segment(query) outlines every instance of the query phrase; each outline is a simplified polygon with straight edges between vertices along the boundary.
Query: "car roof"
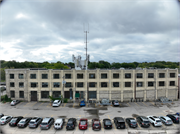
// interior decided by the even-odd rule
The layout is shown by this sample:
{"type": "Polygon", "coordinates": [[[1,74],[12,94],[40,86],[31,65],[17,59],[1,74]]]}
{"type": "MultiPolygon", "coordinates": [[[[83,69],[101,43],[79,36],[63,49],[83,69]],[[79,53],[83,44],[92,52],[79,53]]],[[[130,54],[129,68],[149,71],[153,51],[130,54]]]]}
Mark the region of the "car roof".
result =
{"type": "Polygon", "coordinates": [[[83,118],[81,119],[79,120],[81,121],[87,121],[87,119],[83,118]]]}
{"type": "Polygon", "coordinates": [[[53,102],[58,102],[60,100],[56,100],[53,102]]]}
{"type": "Polygon", "coordinates": [[[42,122],[48,122],[51,118],[52,117],[48,117],[44,118],[42,122]]]}
{"type": "Polygon", "coordinates": [[[171,119],[169,117],[165,116],[160,116],[166,119],[171,119]]]}
{"type": "Polygon", "coordinates": [[[4,116],[1,118],[6,118],[10,116],[4,116]]]}
{"type": "Polygon", "coordinates": [[[57,118],[59,119],[56,119],[55,123],[58,123],[63,121],[63,119],[61,118],[57,118]]]}

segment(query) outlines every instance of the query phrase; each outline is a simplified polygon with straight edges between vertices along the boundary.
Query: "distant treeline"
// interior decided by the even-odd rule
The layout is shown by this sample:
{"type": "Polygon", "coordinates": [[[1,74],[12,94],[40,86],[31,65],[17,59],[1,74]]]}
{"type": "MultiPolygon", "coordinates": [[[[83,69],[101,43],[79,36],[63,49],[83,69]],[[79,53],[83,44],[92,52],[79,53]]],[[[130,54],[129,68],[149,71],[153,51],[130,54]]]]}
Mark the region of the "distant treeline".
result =
{"type": "MultiPolygon", "coordinates": [[[[134,68],[138,67],[145,68],[153,67],[160,68],[177,68],[179,67],[179,63],[177,62],[167,62],[163,61],[149,62],[150,63],[146,62],[138,63],[139,62],[125,63],[120,63],[116,62],[110,63],[106,61],[100,60],[102,61],[96,62],[90,62],[88,63],[88,67],[89,69],[104,68],[112,68],[116,69],[121,68],[134,68]]],[[[22,62],[18,62],[14,60],[13,61],[9,61],[1,60],[1,81],[5,81],[5,69],[26,68],[39,68],[56,69],[65,69],[74,68],[74,63],[70,62],[69,63],[65,63],[58,61],[56,63],[52,62],[50,63],[46,61],[41,63],[42,62],[27,62],[29,61],[22,62]]]]}

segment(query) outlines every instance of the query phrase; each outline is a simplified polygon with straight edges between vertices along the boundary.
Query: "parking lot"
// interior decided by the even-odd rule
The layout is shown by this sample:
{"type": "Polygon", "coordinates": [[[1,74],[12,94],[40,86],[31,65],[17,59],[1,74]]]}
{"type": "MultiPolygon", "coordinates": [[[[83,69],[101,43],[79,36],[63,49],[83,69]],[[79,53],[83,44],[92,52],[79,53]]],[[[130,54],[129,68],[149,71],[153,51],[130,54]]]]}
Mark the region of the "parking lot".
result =
{"type": "Polygon", "coordinates": [[[143,128],[138,125],[136,129],[130,128],[126,123],[126,129],[116,129],[114,123],[113,124],[113,129],[109,130],[104,130],[103,126],[100,131],[93,131],[91,125],[91,120],[94,118],[100,118],[102,127],[102,121],[104,118],[108,118],[112,120],[112,123],[114,117],[125,117],[123,118],[131,117],[135,117],[139,115],[147,116],[149,115],[164,116],[170,113],[174,113],[179,112],[180,101],[174,101],[176,102],[161,104],[163,103],[154,104],[154,102],[126,102],[120,103],[120,107],[106,106],[102,106],[98,104],[88,104],[84,107],[79,107],[79,103],[65,103],[58,107],[51,107],[51,103],[43,102],[22,102],[16,105],[11,107],[9,103],[0,103],[1,110],[0,112],[6,115],[17,116],[32,117],[36,116],[43,117],[52,117],[56,119],[59,118],[65,118],[66,122],[62,130],[54,130],[53,126],[48,130],[41,130],[40,127],[35,129],[31,129],[28,127],[20,129],[16,127],[12,128],[7,124],[1,127],[5,133],[10,134],[36,134],[41,133],[56,134],[61,133],[76,134],[87,133],[91,134],[95,133],[110,134],[122,133],[126,134],[137,133],[144,133],[142,134],[149,133],[172,133],[170,134],[178,133],[179,124],[175,124],[168,126],[163,125],[160,127],[153,127],[152,125],[148,128],[143,128]],[[83,131],[78,129],[78,126],[76,126],[76,129],[71,131],[66,131],[65,127],[68,119],[72,117],[76,117],[78,121],[81,118],[87,118],[89,126],[87,130],[83,131]]]}

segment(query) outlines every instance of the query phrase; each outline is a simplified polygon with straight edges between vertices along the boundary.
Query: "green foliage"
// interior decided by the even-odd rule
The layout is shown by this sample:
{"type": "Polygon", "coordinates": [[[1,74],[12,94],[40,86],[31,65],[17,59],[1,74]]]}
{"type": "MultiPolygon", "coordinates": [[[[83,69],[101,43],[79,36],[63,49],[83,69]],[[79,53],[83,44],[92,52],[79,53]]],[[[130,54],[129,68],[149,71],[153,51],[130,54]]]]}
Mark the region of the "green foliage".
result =
{"type": "Polygon", "coordinates": [[[67,103],[68,102],[68,98],[64,98],[64,103],[67,103]]]}
{"type": "Polygon", "coordinates": [[[8,101],[8,96],[6,94],[4,100],[7,101],[8,101]]]}
{"type": "Polygon", "coordinates": [[[3,103],[7,102],[11,102],[12,101],[10,97],[9,99],[7,95],[3,95],[2,97],[1,95],[1,101],[3,101],[3,103]]]}

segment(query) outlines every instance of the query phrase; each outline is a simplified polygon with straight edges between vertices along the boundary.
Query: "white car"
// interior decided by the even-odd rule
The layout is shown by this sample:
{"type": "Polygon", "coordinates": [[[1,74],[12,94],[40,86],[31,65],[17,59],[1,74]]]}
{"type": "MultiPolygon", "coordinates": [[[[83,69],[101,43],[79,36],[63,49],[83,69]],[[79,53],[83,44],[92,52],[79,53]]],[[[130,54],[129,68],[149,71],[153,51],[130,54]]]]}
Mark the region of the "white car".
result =
{"type": "Polygon", "coordinates": [[[17,100],[13,100],[11,103],[11,106],[13,106],[19,103],[21,101],[17,100]]]}
{"type": "Polygon", "coordinates": [[[61,118],[60,118],[56,119],[56,120],[54,124],[54,128],[57,129],[62,129],[63,127],[63,123],[64,125],[65,120],[61,118]]]}
{"type": "Polygon", "coordinates": [[[148,119],[153,126],[162,126],[162,122],[161,121],[158,117],[154,116],[147,116],[148,119]]]}
{"type": "Polygon", "coordinates": [[[12,116],[3,116],[0,120],[0,124],[3,125],[4,125],[9,122],[12,118],[12,116]]]}
{"type": "Polygon", "coordinates": [[[61,101],[62,100],[55,100],[52,105],[53,107],[56,106],[58,107],[59,105],[60,107],[61,101]]]}
{"type": "Polygon", "coordinates": [[[172,125],[173,123],[171,119],[169,117],[165,116],[159,116],[159,117],[163,124],[164,123],[166,125],[172,125]]]}

